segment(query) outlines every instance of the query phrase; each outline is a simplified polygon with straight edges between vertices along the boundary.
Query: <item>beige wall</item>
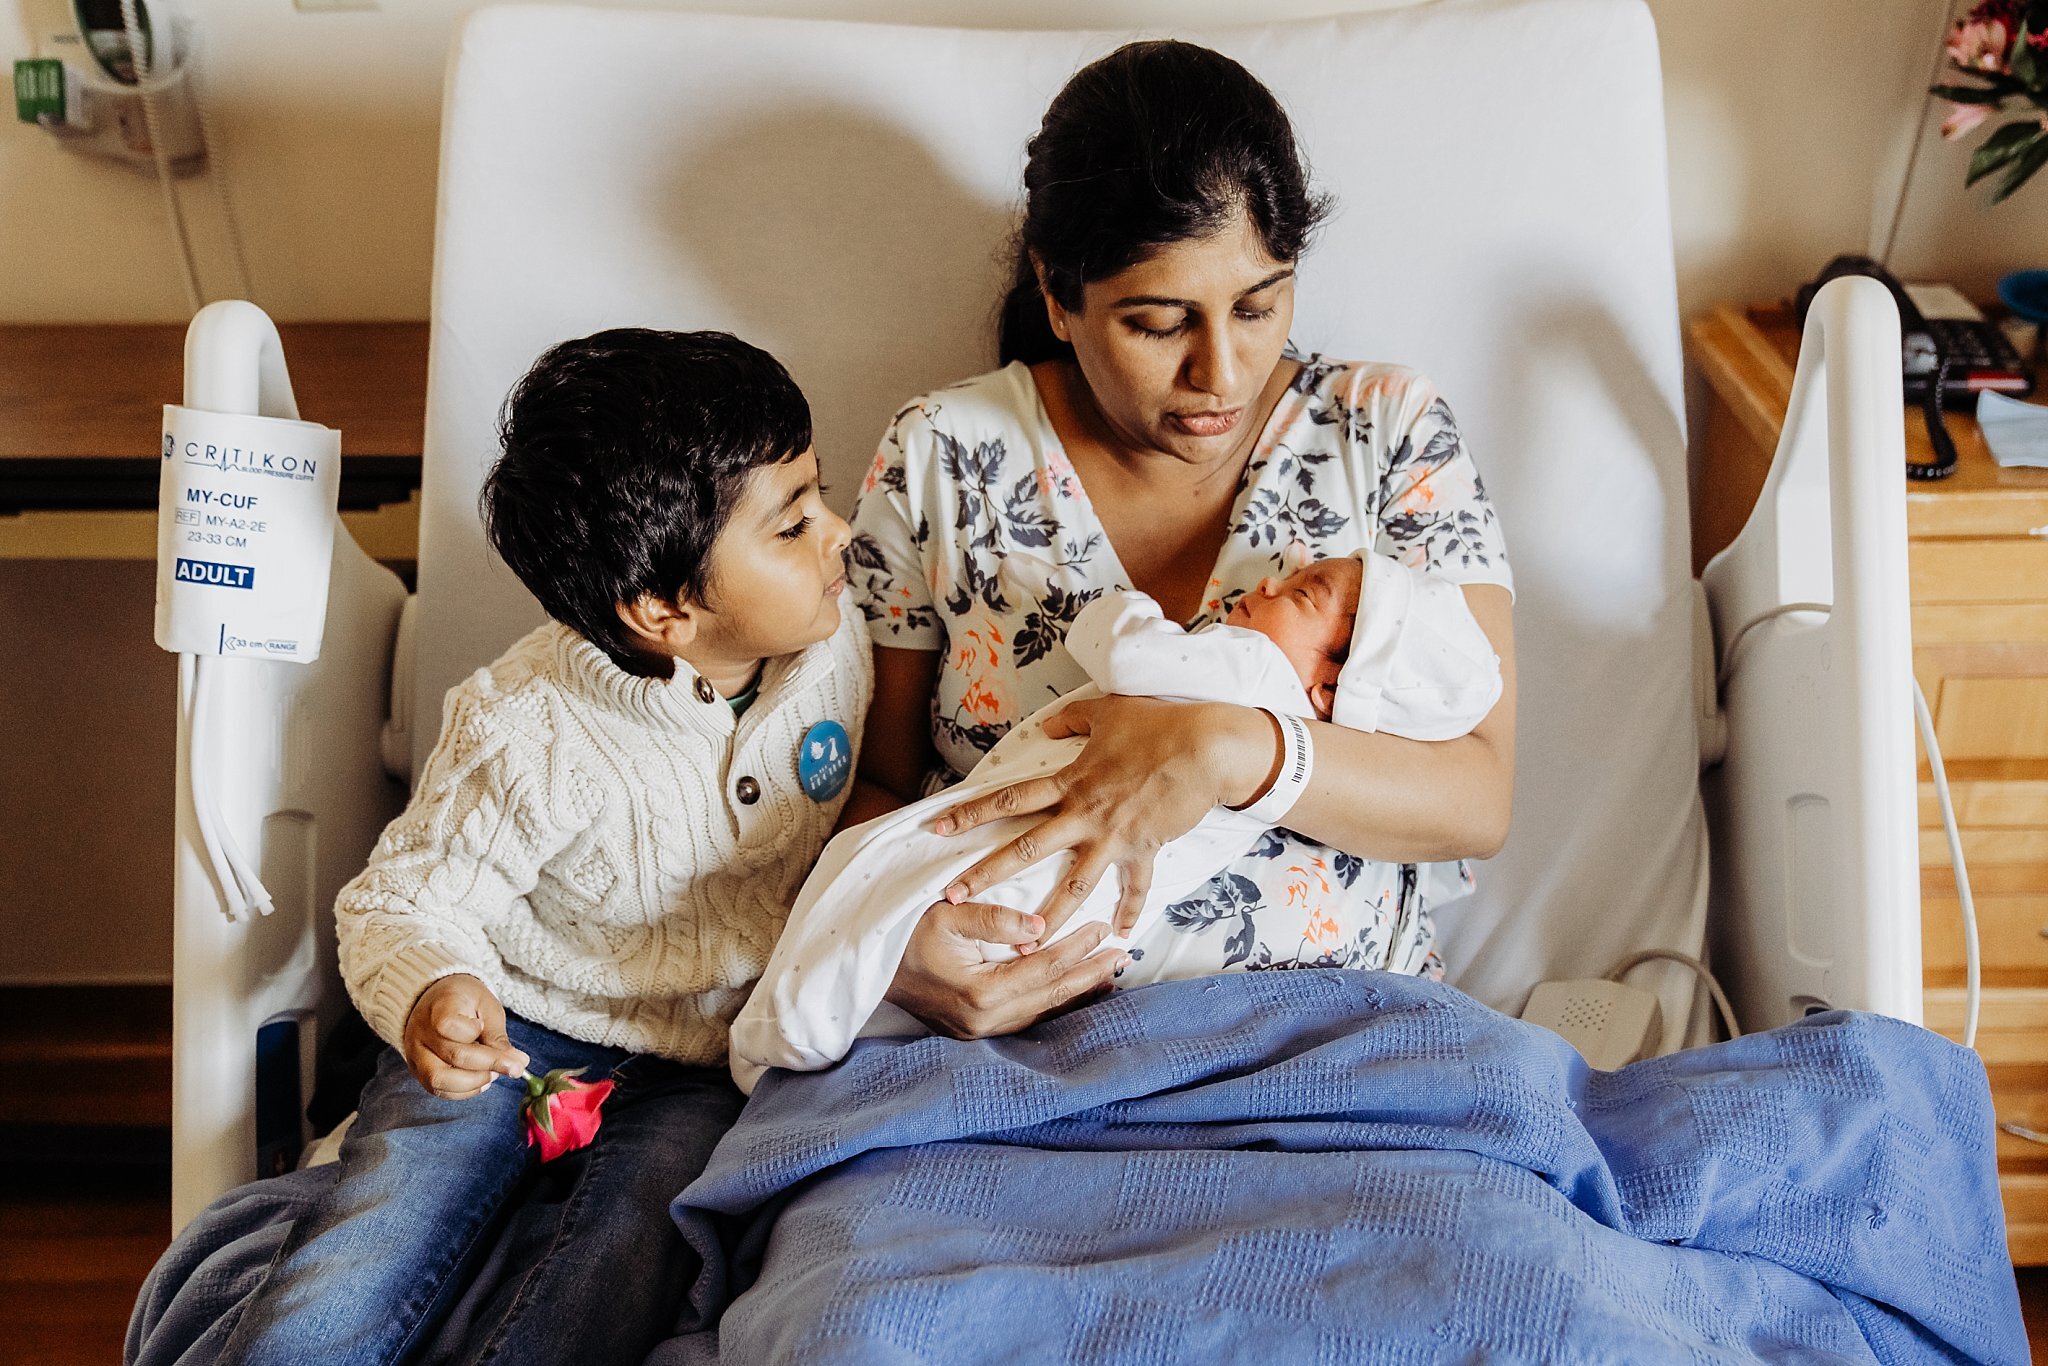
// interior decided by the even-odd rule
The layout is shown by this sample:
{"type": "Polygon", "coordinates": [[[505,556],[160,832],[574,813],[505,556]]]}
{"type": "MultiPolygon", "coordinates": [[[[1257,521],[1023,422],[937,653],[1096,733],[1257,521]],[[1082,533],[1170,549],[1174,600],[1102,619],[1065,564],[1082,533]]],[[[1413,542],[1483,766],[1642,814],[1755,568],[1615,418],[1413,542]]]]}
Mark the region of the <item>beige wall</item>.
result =
{"type": "Polygon", "coordinates": [[[0,885],[0,983],[66,981],[168,981],[170,958],[170,873],[172,854],[175,659],[152,645],[153,576],[147,563],[0,561],[0,639],[10,642],[0,674],[0,885]]]}
{"type": "MultiPolygon", "coordinates": [[[[1688,310],[1715,296],[1783,294],[1833,252],[1865,247],[1890,203],[1945,0],[1651,0],[1664,40],[1681,293],[1688,310]]],[[[387,0],[378,12],[300,13],[285,0],[178,0],[199,25],[228,182],[245,227],[257,299],[283,319],[423,317],[427,307],[441,58],[452,26],[473,0],[387,0]]],[[[142,173],[72,155],[44,133],[9,123],[0,137],[0,321],[180,319],[186,312],[154,185],[142,173]]],[[[1961,191],[1962,150],[1928,138],[1897,260],[1909,273],[1946,275],[1981,290],[2003,270],[2039,262],[2048,244],[2048,182],[1991,211],[1961,191]]],[[[1046,0],[768,0],[751,8],[778,13],[990,26],[1200,26],[1371,6],[1330,0],[1046,0]]],[[[0,55],[14,57],[67,12],[64,0],[14,0],[0,19],[0,55]]],[[[231,285],[216,204],[202,184],[184,187],[216,290],[231,285]]],[[[692,0],[691,8],[750,8],[733,0],[692,0]]]]}
{"type": "MultiPolygon", "coordinates": [[[[0,625],[10,644],[0,697],[0,982],[167,977],[172,671],[148,640],[149,566],[0,564],[0,625]]],[[[1909,146],[1945,0],[1650,0],[1663,35],[1678,270],[1686,312],[1716,298],[1784,295],[1834,252],[1864,249],[1882,228],[1909,146]]],[[[299,13],[288,0],[176,0],[201,29],[213,116],[251,258],[255,297],[282,320],[424,318],[428,296],[440,81],[447,38],[468,0],[387,0],[374,12],[299,13]]],[[[182,319],[187,312],[155,185],[139,172],[71,155],[40,130],[0,122],[0,322],[182,319]]],[[[1896,260],[1908,275],[1946,276],[1980,292],[2004,269],[2048,263],[2048,182],[1989,212],[1961,191],[1963,151],[1927,136],[1896,260]]],[[[1002,0],[772,0],[750,7],[783,14],[987,26],[1074,27],[1204,26],[1368,7],[1339,0],[1002,0]]],[[[0,0],[0,58],[27,54],[33,35],[64,22],[67,0],[0,0]]],[[[218,210],[204,182],[184,186],[213,293],[231,287],[218,210]]],[[[697,0],[693,8],[749,8],[745,0],[697,0]]]]}

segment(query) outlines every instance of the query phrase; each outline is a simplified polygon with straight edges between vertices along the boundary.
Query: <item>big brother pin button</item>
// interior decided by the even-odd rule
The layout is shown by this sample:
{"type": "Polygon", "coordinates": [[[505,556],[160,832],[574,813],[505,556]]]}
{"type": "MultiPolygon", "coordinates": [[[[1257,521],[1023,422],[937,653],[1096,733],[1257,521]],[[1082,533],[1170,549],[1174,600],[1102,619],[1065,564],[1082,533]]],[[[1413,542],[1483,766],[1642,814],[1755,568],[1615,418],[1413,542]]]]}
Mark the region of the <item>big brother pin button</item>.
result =
{"type": "Polygon", "coordinates": [[[801,740],[798,755],[798,774],[803,789],[812,800],[821,803],[831,800],[843,789],[851,775],[851,747],[847,731],[837,721],[825,720],[811,726],[801,740]]]}

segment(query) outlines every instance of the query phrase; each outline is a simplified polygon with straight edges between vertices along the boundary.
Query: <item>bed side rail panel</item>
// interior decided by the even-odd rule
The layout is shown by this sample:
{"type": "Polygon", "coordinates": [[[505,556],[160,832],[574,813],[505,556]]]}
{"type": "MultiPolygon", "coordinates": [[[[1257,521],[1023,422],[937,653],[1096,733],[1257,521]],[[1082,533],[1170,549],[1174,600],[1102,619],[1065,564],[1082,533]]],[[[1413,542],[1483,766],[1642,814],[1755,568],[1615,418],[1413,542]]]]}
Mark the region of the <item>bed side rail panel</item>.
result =
{"type": "MultiPolygon", "coordinates": [[[[180,1229],[215,1196],[258,1175],[257,1032],[271,1019],[296,1022],[298,1095],[273,1100],[291,1135],[272,1144],[295,1159],[316,1041],[342,1008],[331,912],[337,889],[363,866],[371,844],[402,802],[403,788],[386,775],[381,756],[394,638],[406,591],[396,576],[367,556],[338,526],[332,554],[328,613],[322,654],[310,665],[239,658],[210,659],[208,762],[227,827],[257,865],[276,905],[272,915],[231,920],[203,849],[191,797],[193,660],[180,659],[173,951],[173,1226],[180,1229]]],[[[275,329],[253,305],[196,318],[187,347],[186,406],[296,417],[275,329]]]]}
{"type": "Polygon", "coordinates": [[[1912,709],[1899,324],[1891,297],[1873,280],[1846,277],[1823,288],[1808,315],[1786,425],[1757,506],[1738,538],[1709,564],[1702,576],[1713,620],[1727,738],[1726,758],[1704,778],[1714,846],[1710,942],[1745,1028],[1769,1028],[1818,1008],[1849,1007],[1921,1020],[1918,842],[1912,709]]]}

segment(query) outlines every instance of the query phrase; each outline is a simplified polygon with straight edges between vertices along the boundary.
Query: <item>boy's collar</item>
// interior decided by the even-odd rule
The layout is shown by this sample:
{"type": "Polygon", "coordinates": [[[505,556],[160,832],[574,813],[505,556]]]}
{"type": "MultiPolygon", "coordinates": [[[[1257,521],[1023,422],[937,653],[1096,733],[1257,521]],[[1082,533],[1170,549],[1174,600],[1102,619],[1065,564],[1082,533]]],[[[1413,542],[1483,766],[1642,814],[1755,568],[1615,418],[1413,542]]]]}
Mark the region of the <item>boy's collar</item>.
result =
{"type": "MultiPolygon", "coordinates": [[[[558,650],[566,674],[588,696],[646,723],[671,728],[679,726],[719,734],[731,733],[737,720],[728,701],[706,677],[687,661],[677,657],[671,677],[665,679],[636,675],[621,668],[609,655],[573,629],[557,624],[558,650]]],[[[755,678],[756,711],[783,689],[810,681],[833,671],[832,636],[796,653],[763,659],[755,678]]]]}

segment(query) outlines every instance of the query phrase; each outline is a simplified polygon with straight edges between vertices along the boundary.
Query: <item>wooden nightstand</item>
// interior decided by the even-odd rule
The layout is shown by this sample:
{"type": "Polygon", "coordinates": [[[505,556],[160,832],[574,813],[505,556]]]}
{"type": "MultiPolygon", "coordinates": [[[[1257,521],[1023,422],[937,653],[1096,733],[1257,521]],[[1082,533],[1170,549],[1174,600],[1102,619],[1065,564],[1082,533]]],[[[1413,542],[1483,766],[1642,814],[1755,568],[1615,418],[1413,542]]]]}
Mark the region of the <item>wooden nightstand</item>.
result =
{"type": "MultiPolygon", "coordinates": [[[[1978,1048],[1989,1067],[1999,1118],[2048,1131],[2048,470],[2007,470],[1993,461],[1968,414],[1949,414],[1961,465],[1948,481],[1906,483],[1915,671],[1934,715],[1957,812],[1979,917],[1984,993],[1978,1048]]],[[[1698,476],[1692,521],[1695,572],[1740,530],[1762,485],[1788,405],[1799,336],[1788,309],[1721,305],[1688,327],[1689,356],[1711,391],[1694,447],[1698,476]]],[[[1923,754],[1920,793],[1925,1008],[1929,1027],[1960,1039],[1964,1012],[1962,931],[1945,838],[1923,754]]],[[[2020,1265],[2048,1264],[2048,1146],[2000,1134],[1998,1152],[2012,1255],[2020,1265]]],[[[1927,438],[1917,413],[1905,413],[1908,459],[1929,459],[1927,438]]]]}
{"type": "MultiPolygon", "coordinates": [[[[156,552],[156,501],[162,405],[180,401],[184,325],[0,325],[0,559],[154,560],[156,552]]],[[[283,324],[279,331],[301,414],[342,431],[341,519],[366,553],[402,565],[416,559],[428,327],[423,323],[283,324]]]]}

